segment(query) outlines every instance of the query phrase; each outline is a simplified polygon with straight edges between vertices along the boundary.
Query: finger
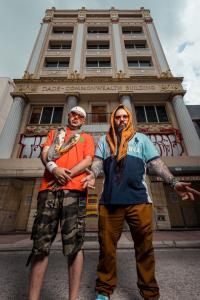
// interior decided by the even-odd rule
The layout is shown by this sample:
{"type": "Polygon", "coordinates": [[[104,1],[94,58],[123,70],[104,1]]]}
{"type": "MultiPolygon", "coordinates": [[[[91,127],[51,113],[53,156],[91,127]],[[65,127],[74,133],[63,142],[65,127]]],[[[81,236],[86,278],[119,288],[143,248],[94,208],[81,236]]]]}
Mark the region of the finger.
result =
{"type": "Polygon", "coordinates": [[[65,172],[64,178],[68,180],[71,180],[72,179],[69,174],[66,174],[65,172]]]}
{"type": "Polygon", "coordinates": [[[47,184],[47,187],[51,186],[54,182],[55,184],[55,181],[53,180],[51,181],[47,184]]]}
{"type": "Polygon", "coordinates": [[[183,201],[185,200],[188,200],[188,195],[186,194],[182,196],[181,197],[183,201]]]}
{"type": "Polygon", "coordinates": [[[64,185],[66,183],[66,179],[65,178],[61,178],[61,176],[58,180],[58,182],[62,185],[64,185]]]}
{"type": "Polygon", "coordinates": [[[83,185],[83,188],[86,189],[88,185],[87,186],[87,182],[86,181],[83,185]]]}
{"type": "Polygon", "coordinates": [[[88,184],[88,188],[89,188],[94,190],[95,188],[96,187],[88,184]]]}
{"type": "Polygon", "coordinates": [[[79,182],[83,183],[87,182],[87,177],[86,177],[80,180],[82,181],[79,182]]]}
{"type": "Polygon", "coordinates": [[[92,174],[92,171],[87,168],[85,170],[88,174],[92,174]]]}
{"type": "Polygon", "coordinates": [[[197,190],[190,187],[186,187],[186,190],[200,196],[200,191],[197,190]]]}
{"type": "Polygon", "coordinates": [[[191,182],[181,182],[182,185],[187,186],[191,186],[191,182]]]}
{"type": "Polygon", "coordinates": [[[67,179],[67,181],[71,181],[71,177],[67,174],[65,174],[67,173],[63,174],[62,178],[66,181],[67,179]]]}
{"type": "Polygon", "coordinates": [[[194,200],[194,196],[193,193],[189,192],[188,191],[188,196],[190,200],[194,200]]]}
{"type": "Polygon", "coordinates": [[[64,172],[68,173],[66,174],[71,174],[71,170],[67,169],[64,169],[64,172]]]}
{"type": "Polygon", "coordinates": [[[84,184],[87,180],[85,179],[87,178],[83,178],[83,180],[82,178],[80,182],[84,184]]]}

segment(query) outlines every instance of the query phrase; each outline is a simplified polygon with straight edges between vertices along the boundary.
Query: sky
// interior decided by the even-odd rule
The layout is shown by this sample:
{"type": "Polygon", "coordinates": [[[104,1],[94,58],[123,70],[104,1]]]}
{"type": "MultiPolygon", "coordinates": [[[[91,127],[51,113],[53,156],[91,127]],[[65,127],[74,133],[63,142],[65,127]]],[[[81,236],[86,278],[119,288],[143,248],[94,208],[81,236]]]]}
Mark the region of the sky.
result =
{"type": "Polygon", "coordinates": [[[194,0],[125,0],[86,0],[88,1],[75,0],[71,1],[67,0],[0,0],[0,77],[21,78],[28,63],[40,26],[40,24],[47,8],[55,7],[58,9],[79,9],[84,6],[87,9],[109,9],[113,6],[117,9],[138,9],[142,7],[150,10],[163,48],[171,70],[174,76],[179,76],[184,77],[183,87],[188,91],[184,97],[185,104],[200,104],[200,19],[199,15],[200,7],[200,0],[194,0]]]}

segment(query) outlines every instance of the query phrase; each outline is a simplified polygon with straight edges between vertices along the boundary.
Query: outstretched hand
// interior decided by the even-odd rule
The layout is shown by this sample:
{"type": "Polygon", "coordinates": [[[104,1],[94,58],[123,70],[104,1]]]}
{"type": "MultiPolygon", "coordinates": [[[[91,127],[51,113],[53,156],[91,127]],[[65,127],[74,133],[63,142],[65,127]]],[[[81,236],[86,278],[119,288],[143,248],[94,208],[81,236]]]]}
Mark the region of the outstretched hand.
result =
{"type": "Polygon", "coordinates": [[[194,200],[194,195],[196,195],[200,196],[200,191],[194,190],[196,189],[191,188],[191,183],[183,182],[177,182],[174,188],[176,192],[182,199],[183,200],[194,200]]]}
{"type": "Polygon", "coordinates": [[[81,181],[82,185],[83,183],[83,188],[88,188],[95,189],[95,177],[93,172],[88,169],[86,169],[86,171],[88,175],[84,178],[81,181]]]}

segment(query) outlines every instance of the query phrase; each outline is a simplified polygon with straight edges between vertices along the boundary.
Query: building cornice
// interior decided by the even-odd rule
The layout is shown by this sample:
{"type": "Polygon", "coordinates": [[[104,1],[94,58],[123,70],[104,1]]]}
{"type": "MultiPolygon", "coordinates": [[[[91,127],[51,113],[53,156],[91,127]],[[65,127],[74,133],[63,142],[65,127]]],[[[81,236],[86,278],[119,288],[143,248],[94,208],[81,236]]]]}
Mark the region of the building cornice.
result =
{"type": "Polygon", "coordinates": [[[36,79],[31,78],[29,79],[13,79],[13,80],[16,85],[19,84],[31,84],[52,83],[69,83],[67,84],[76,83],[82,83],[80,84],[88,83],[86,84],[95,83],[115,83],[119,82],[126,83],[135,82],[133,83],[140,82],[138,83],[144,82],[144,83],[148,82],[161,83],[182,83],[183,81],[183,77],[165,77],[147,76],[137,77],[123,78],[100,77],[89,77],[77,79],[68,79],[65,77],[56,78],[48,77],[36,79]]]}

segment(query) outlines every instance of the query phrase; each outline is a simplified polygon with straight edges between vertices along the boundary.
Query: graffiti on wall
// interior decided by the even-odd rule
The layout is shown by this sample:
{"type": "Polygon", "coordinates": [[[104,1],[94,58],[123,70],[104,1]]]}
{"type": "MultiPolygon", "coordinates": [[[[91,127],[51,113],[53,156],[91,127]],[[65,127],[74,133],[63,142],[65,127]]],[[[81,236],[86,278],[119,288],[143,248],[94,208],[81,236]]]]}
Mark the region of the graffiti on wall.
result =
{"type": "Polygon", "coordinates": [[[44,142],[46,138],[46,136],[28,136],[22,135],[21,138],[20,142],[21,146],[21,149],[19,157],[22,158],[39,158],[40,156],[42,147],[41,146],[44,142]]]}
{"type": "Polygon", "coordinates": [[[153,134],[149,133],[147,134],[158,150],[161,156],[181,156],[183,152],[183,145],[182,147],[181,141],[177,141],[176,136],[173,134],[157,134],[159,133],[153,134]]]}
{"type": "MultiPolygon", "coordinates": [[[[154,144],[158,150],[161,156],[181,156],[183,152],[183,147],[180,139],[177,139],[177,135],[173,133],[155,133],[145,132],[146,136],[147,134],[151,140],[154,144]]],[[[34,135],[36,136],[28,136],[22,135],[21,138],[20,142],[21,146],[21,149],[19,157],[22,158],[39,158],[41,153],[41,146],[44,142],[46,138],[46,136],[34,135]]],[[[94,140],[96,145],[101,135],[100,133],[93,133],[94,140]]]]}

